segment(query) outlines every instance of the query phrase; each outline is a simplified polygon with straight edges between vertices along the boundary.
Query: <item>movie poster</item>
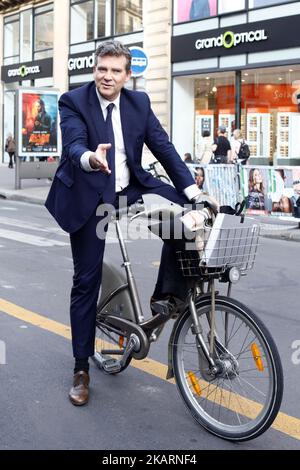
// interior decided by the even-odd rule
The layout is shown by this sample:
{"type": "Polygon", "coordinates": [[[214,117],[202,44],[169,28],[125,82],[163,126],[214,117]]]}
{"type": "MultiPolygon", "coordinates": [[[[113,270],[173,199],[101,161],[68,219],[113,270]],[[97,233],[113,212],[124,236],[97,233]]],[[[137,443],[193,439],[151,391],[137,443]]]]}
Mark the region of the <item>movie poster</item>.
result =
{"type": "Polygon", "coordinates": [[[58,140],[58,91],[42,89],[33,89],[20,89],[18,97],[18,152],[19,156],[31,156],[42,157],[55,156],[59,155],[58,140]]]}

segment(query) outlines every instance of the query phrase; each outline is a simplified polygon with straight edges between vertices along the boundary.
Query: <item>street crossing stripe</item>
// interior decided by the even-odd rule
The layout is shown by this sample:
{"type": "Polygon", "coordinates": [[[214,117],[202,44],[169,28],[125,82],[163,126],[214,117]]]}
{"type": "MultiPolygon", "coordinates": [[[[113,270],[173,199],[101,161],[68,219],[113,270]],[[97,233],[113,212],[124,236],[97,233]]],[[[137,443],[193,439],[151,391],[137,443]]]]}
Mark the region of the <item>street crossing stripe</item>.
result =
{"type": "MultiPolygon", "coordinates": [[[[45,317],[0,298],[0,311],[24,322],[24,321],[37,327],[48,331],[65,338],[71,340],[71,331],[70,327],[54,320],[45,317]]],[[[300,419],[293,417],[281,412],[278,415],[272,426],[272,428],[298,440],[300,440],[300,419]]],[[[144,372],[168,382],[175,383],[173,379],[168,381],[166,380],[167,366],[159,362],[149,358],[139,361],[134,359],[131,363],[132,366],[144,372]]],[[[243,398],[249,411],[248,416],[257,413],[257,407],[260,405],[252,401],[243,398]]]]}

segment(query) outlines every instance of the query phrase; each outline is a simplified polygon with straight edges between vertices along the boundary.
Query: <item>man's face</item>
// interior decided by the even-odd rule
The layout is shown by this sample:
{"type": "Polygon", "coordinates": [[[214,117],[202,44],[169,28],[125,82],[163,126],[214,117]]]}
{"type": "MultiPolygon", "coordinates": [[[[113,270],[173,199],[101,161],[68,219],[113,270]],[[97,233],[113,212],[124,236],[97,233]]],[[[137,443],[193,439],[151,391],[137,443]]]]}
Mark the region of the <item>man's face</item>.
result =
{"type": "Polygon", "coordinates": [[[94,78],[96,86],[98,90],[103,97],[109,101],[114,101],[118,96],[122,88],[126,82],[128,82],[131,76],[131,71],[127,72],[126,69],[126,57],[124,56],[117,57],[113,56],[106,56],[102,57],[98,57],[97,66],[94,67],[94,78]]]}

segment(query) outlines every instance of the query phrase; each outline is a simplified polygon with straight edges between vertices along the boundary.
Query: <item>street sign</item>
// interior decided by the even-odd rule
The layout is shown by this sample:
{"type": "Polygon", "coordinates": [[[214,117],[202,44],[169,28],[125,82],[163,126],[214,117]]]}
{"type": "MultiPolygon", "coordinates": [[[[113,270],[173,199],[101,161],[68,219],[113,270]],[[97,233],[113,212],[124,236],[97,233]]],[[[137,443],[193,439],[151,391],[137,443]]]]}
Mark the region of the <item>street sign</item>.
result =
{"type": "Polygon", "coordinates": [[[132,63],[131,65],[132,77],[139,77],[143,75],[145,73],[148,66],[148,57],[145,51],[140,47],[136,46],[133,46],[129,48],[132,56],[132,63]]]}

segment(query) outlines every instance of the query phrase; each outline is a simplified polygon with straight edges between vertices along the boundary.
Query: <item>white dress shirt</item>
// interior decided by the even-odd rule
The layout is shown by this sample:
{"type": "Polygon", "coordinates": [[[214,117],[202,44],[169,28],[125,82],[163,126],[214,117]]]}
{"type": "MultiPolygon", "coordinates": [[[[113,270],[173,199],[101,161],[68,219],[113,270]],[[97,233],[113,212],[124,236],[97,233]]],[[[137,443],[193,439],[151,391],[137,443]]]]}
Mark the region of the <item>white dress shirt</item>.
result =
{"type": "MultiPolygon", "coordinates": [[[[115,179],[116,193],[128,186],[130,177],[130,172],[127,163],[127,158],[124,143],[121,123],[120,108],[120,94],[115,100],[111,102],[103,98],[97,90],[96,91],[100,103],[104,119],[106,120],[107,114],[107,108],[109,104],[113,103],[114,107],[112,111],[112,121],[115,143],[115,179]]],[[[100,171],[92,169],[89,163],[89,157],[93,152],[88,151],[83,154],[80,161],[82,168],[86,171],[100,171]]]]}
{"type": "MultiPolygon", "coordinates": [[[[116,188],[116,193],[128,186],[130,178],[130,171],[127,162],[127,158],[124,144],[121,121],[120,110],[120,95],[112,102],[107,100],[101,96],[97,89],[95,90],[100,103],[104,118],[106,121],[107,113],[107,106],[112,103],[114,103],[114,107],[112,113],[112,123],[114,132],[115,144],[115,166],[116,188]]],[[[88,172],[95,171],[99,171],[99,169],[93,169],[89,163],[89,158],[95,152],[87,151],[81,156],[80,163],[83,169],[88,172]]],[[[201,194],[201,192],[196,184],[194,184],[184,189],[184,193],[189,200],[201,194]]]]}

